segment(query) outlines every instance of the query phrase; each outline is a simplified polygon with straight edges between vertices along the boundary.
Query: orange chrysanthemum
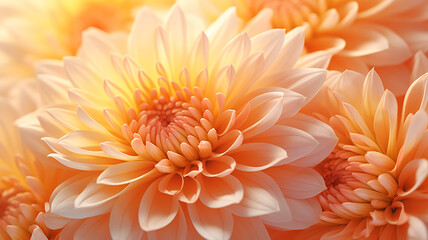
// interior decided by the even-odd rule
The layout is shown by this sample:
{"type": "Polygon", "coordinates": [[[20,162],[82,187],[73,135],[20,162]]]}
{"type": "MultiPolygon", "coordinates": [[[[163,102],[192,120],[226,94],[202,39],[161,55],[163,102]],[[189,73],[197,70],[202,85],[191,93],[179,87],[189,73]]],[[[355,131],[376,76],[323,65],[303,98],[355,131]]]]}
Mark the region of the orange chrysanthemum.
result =
{"type": "MultiPolygon", "coordinates": [[[[252,37],[245,33],[238,34],[238,19],[233,9],[229,10],[203,32],[196,21],[189,21],[179,7],[172,7],[164,24],[150,9],[143,9],[139,14],[127,41],[121,42],[104,33],[92,29],[84,33],[79,57],[66,57],[63,63],[48,62],[39,66],[42,95],[61,105],[49,108],[40,114],[34,125],[22,124],[21,130],[27,137],[26,141],[38,157],[49,153],[52,161],[82,172],[58,186],[51,196],[47,225],[52,228],[60,228],[77,238],[93,236],[104,239],[138,239],[145,235],[150,239],[167,237],[220,239],[249,237],[268,238],[265,224],[285,229],[301,229],[316,223],[320,209],[314,197],[325,189],[322,177],[312,168],[326,157],[337,143],[334,133],[325,123],[297,112],[321,89],[326,74],[326,70],[304,66],[326,65],[330,57],[325,53],[313,55],[296,64],[303,47],[304,29],[298,28],[285,35],[281,29],[267,31],[252,37]],[[58,215],[72,219],[82,219],[77,223],[62,225],[51,220],[58,215]],[[50,148],[40,147],[40,135],[50,148]]],[[[253,30],[263,28],[254,23],[253,30]]]]}
{"type": "MultiPolygon", "coordinates": [[[[199,1],[205,13],[210,17],[214,16],[226,8],[232,6],[236,6],[238,13],[245,22],[258,14],[264,9],[272,10],[272,27],[277,28],[285,28],[289,30],[302,26],[306,27],[306,50],[310,52],[321,50],[329,50],[335,53],[328,69],[342,70],[349,69],[365,74],[374,66],[379,67],[379,73],[394,82],[406,81],[408,77],[400,65],[406,61],[418,51],[428,52],[428,45],[426,40],[428,36],[428,2],[423,0],[377,0],[373,1],[361,0],[205,0],[199,1]]],[[[406,83],[401,83],[407,88],[406,83]]],[[[394,88],[400,93],[398,88],[394,88]]]]}
{"type": "Polygon", "coordinates": [[[173,4],[173,0],[156,1],[148,0],[112,0],[108,1],[98,0],[75,0],[71,1],[65,0],[19,0],[0,3],[0,82],[0,88],[16,84],[16,80],[34,78],[34,66],[37,61],[43,59],[62,59],[62,57],[75,55],[79,47],[82,31],[90,27],[94,27],[107,32],[128,31],[133,21],[136,10],[144,5],[167,6],[173,4]]]}
{"type": "Polygon", "coordinates": [[[306,230],[296,233],[298,239],[428,239],[427,221],[428,151],[428,72],[415,81],[408,90],[403,101],[397,100],[389,90],[384,90],[380,79],[375,72],[371,71],[364,81],[359,74],[348,72],[331,76],[327,83],[325,94],[319,96],[311,111],[315,112],[334,129],[339,139],[338,145],[329,157],[317,167],[325,180],[328,189],[318,196],[323,210],[320,223],[306,230]]]}
{"type": "Polygon", "coordinates": [[[49,167],[35,160],[33,156],[23,147],[17,130],[13,123],[22,113],[8,102],[10,100],[0,99],[1,112],[8,113],[0,119],[0,222],[0,239],[9,240],[48,239],[54,239],[57,235],[57,231],[51,231],[45,226],[43,218],[45,207],[51,193],[58,182],[54,178],[61,179],[61,175],[58,174],[49,167]]]}

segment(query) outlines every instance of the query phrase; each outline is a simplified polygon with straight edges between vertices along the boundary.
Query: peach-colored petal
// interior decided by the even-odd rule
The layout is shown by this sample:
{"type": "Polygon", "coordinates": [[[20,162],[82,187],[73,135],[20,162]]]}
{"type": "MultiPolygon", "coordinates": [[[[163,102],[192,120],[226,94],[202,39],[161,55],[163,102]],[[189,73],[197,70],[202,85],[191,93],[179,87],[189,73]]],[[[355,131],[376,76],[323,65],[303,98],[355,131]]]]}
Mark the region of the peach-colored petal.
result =
{"type": "Polygon", "coordinates": [[[306,132],[298,129],[286,126],[276,125],[259,135],[254,139],[250,139],[250,142],[258,141],[266,143],[275,144],[284,149],[286,152],[287,157],[282,161],[277,164],[286,164],[292,162],[298,158],[307,154],[314,150],[319,143],[315,138],[306,132]]]}
{"type": "Polygon", "coordinates": [[[87,219],[83,221],[81,225],[77,228],[75,233],[74,236],[79,239],[84,238],[88,238],[93,239],[97,238],[108,239],[112,239],[109,233],[109,232],[104,231],[108,226],[109,225],[108,218],[105,217],[101,215],[96,217],[87,219]]]}
{"type": "Polygon", "coordinates": [[[82,192],[85,187],[91,180],[91,176],[84,176],[78,175],[65,181],[57,187],[51,196],[52,200],[51,205],[51,212],[58,214],[65,217],[72,218],[84,218],[99,215],[104,213],[108,211],[111,207],[111,203],[102,204],[102,207],[89,208],[85,208],[75,209],[75,201],[78,196],[76,192],[78,193],[82,192]]]}
{"type": "Polygon", "coordinates": [[[180,208],[177,214],[177,215],[171,223],[166,227],[158,231],[152,231],[147,233],[147,237],[150,239],[166,239],[171,237],[171,233],[175,237],[173,238],[182,240],[187,239],[187,226],[186,219],[183,212],[181,208],[180,208]]]}
{"type": "Polygon", "coordinates": [[[238,239],[240,238],[249,239],[253,238],[258,239],[268,239],[269,235],[262,221],[256,218],[245,218],[237,216],[233,216],[234,225],[234,229],[232,234],[231,239],[238,239]]]}
{"type": "Polygon", "coordinates": [[[236,160],[229,156],[220,156],[222,157],[209,159],[203,161],[204,167],[203,174],[208,177],[223,177],[229,175],[235,169],[236,165],[236,160]]]}
{"type": "Polygon", "coordinates": [[[81,208],[94,207],[102,205],[106,203],[120,195],[126,188],[126,186],[108,186],[99,184],[94,180],[86,184],[87,185],[79,195],[75,198],[74,204],[76,208],[81,208]]]}
{"type": "MultiPolygon", "coordinates": [[[[249,173],[245,173],[243,172],[236,176],[242,179],[242,183],[244,194],[242,201],[238,204],[232,206],[231,208],[233,213],[236,215],[244,217],[250,217],[263,215],[279,211],[280,204],[284,202],[284,199],[278,186],[274,184],[273,179],[266,174],[259,172],[249,173]]],[[[285,207],[284,212],[286,213],[288,209],[285,207]]],[[[284,217],[285,218],[289,217],[286,214],[284,217]]]]}
{"type": "Polygon", "coordinates": [[[316,119],[310,117],[303,114],[297,114],[294,118],[285,120],[284,123],[285,125],[299,129],[304,131],[312,135],[318,143],[312,151],[307,154],[302,156],[297,160],[292,162],[291,165],[303,167],[314,166],[319,163],[319,156],[327,157],[331,152],[337,142],[337,138],[333,130],[324,123],[316,119]]]}
{"type": "Polygon", "coordinates": [[[248,143],[243,145],[239,148],[230,153],[230,156],[234,158],[236,162],[236,169],[243,171],[249,171],[247,172],[258,171],[263,170],[272,166],[279,163],[287,158],[287,152],[283,148],[276,146],[272,144],[264,143],[248,143]],[[263,155],[260,153],[269,153],[263,155]]]}
{"type": "Polygon", "coordinates": [[[415,159],[405,165],[401,172],[400,176],[398,180],[399,185],[399,189],[396,193],[400,196],[406,196],[412,193],[417,189],[424,183],[428,175],[428,161],[425,159],[415,159]]]}
{"type": "Polygon", "coordinates": [[[233,176],[229,175],[221,178],[213,177],[201,177],[200,180],[202,188],[199,198],[201,202],[205,205],[210,208],[223,208],[230,205],[239,203],[242,199],[244,194],[244,190],[242,184],[238,179],[233,176]]]}
{"type": "Polygon", "coordinates": [[[226,239],[230,237],[232,233],[233,223],[233,219],[232,214],[228,212],[224,209],[215,209],[209,208],[200,202],[196,202],[196,203],[188,206],[189,214],[194,227],[201,236],[207,239],[226,239]]]}
{"type": "Polygon", "coordinates": [[[282,190],[286,198],[301,199],[305,199],[314,197],[326,189],[324,181],[321,175],[316,171],[312,169],[305,168],[292,166],[288,166],[284,165],[271,168],[267,171],[272,178],[281,183],[279,186],[282,190]]]}
{"type": "Polygon", "coordinates": [[[275,122],[279,119],[281,112],[282,107],[283,93],[279,92],[272,92],[268,93],[262,94],[250,100],[250,106],[251,110],[246,122],[241,127],[242,131],[245,135],[247,137],[253,136],[268,129],[268,128],[272,127],[275,122]]]}
{"type": "Polygon", "coordinates": [[[145,231],[151,231],[163,228],[164,227],[173,221],[180,207],[178,201],[176,197],[159,192],[158,187],[160,179],[151,184],[145,192],[143,197],[141,200],[138,213],[138,217],[141,228],[145,231]]]}
{"type": "Polygon", "coordinates": [[[109,185],[120,185],[130,183],[136,181],[142,177],[146,177],[150,174],[156,176],[153,171],[154,167],[154,163],[149,161],[145,161],[141,162],[126,162],[116,165],[110,167],[105,170],[101,173],[97,179],[97,183],[109,185]]]}
{"type": "Polygon", "coordinates": [[[111,212],[111,216],[109,225],[111,237],[114,239],[137,239],[141,238],[144,233],[140,228],[138,222],[134,221],[138,216],[139,198],[134,197],[130,197],[127,195],[122,195],[117,199],[113,205],[111,212]]]}

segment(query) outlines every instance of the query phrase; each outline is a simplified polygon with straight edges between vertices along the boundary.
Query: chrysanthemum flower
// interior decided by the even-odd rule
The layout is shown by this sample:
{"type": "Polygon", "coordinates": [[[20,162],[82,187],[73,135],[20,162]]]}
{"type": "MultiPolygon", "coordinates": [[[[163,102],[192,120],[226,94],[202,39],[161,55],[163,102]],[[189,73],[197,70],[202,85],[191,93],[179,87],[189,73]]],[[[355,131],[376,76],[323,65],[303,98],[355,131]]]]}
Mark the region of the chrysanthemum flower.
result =
{"type": "MultiPolygon", "coordinates": [[[[67,94],[70,102],[48,109],[38,117],[39,124],[22,126],[22,131],[34,152],[42,151],[39,140],[43,134],[53,160],[82,173],[58,186],[51,196],[50,205],[51,213],[72,219],[81,219],[79,223],[66,225],[62,231],[78,238],[89,235],[104,239],[139,239],[144,235],[150,239],[167,237],[220,239],[256,237],[262,239],[268,238],[264,224],[285,229],[303,229],[317,222],[320,206],[314,197],[325,189],[321,175],[312,168],[325,158],[333,149],[337,140],[332,130],[325,123],[297,112],[320,90],[327,72],[319,68],[306,68],[301,66],[326,65],[329,55],[312,56],[310,63],[304,60],[296,64],[303,47],[304,29],[298,28],[286,34],[280,29],[267,31],[250,38],[246,33],[238,34],[237,19],[234,9],[230,9],[203,32],[196,21],[189,21],[179,7],[172,7],[164,23],[150,9],[143,9],[138,15],[127,42],[114,41],[107,34],[94,30],[85,31],[79,57],[65,57],[63,65],[53,62],[40,66],[42,95],[64,101],[67,94]]],[[[48,218],[46,224],[52,228],[64,227],[48,218]]]]}
{"type": "Polygon", "coordinates": [[[403,63],[418,51],[428,52],[428,17],[426,13],[428,9],[428,1],[418,0],[380,0],[376,1],[356,0],[252,0],[245,1],[239,0],[204,0],[199,2],[208,16],[216,15],[222,10],[231,6],[237,6],[238,15],[246,22],[256,15],[263,9],[267,8],[273,10],[272,23],[274,28],[285,28],[289,30],[302,26],[306,26],[306,49],[310,52],[328,49],[333,52],[337,53],[333,58],[329,68],[339,70],[351,69],[366,74],[373,66],[386,68],[382,72],[395,72],[387,77],[400,81],[404,73],[396,70],[396,65],[403,63]]]}
{"type": "Polygon", "coordinates": [[[49,230],[44,223],[43,217],[45,210],[45,204],[49,201],[49,196],[62,176],[58,171],[35,160],[31,154],[23,148],[16,128],[12,123],[21,115],[21,111],[14,107],[6,100],[0,98],[0,109],[2,113],[5,113],[0,120],[0,239],[8,240],[51,239],[55,239],[58,232],[49,230]]]}
{"type": "Polygon", "coordinates": [[[428,239],[428,231],[426,225],[428,221],[427,205],[428,167],[428,72],[421,76],[410,86],[403,101],[397,101],[395,96],[388,90],[384,90],[382,83],[376,72],[371,71],[364,80],[359,74],[348,72],[331,77],[327,83],[329,87],[326,91],[324,97],[320,96],[313,110],[333,128],[340,140],[330,156],[317,167],[325,180],[328,189],[318,196],[323,210],[320,223],[297,234],[299,239],[428,239]]]}
{"type": "Polygon", "coordinates": [[[135,10],[143,5],[163,5],[172,4],[172,0],[159,1],[145,0],[71,0],[17,0],[0,3],[0,81],[6,81],[1,78],[6,77],[12,81],[34,76],[33,66],[35,62],[41,59],[60,59],[64,56],[74,56],[79,47],[82,31],[90,27],[95,27],[108,32],[129,30],[135,15],[135,10]]]}

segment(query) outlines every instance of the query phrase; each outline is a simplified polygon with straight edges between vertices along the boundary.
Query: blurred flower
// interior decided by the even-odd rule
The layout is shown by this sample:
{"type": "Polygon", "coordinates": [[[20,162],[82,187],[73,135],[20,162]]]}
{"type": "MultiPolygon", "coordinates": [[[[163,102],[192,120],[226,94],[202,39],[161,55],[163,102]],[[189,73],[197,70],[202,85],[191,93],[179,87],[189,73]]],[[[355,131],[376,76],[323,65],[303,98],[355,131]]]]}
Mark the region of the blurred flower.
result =
{"type": "Polygon", "coordinates": [[[34,64],[40,59],[62,59],[62,57],[75,55],[80,44],[81,32],[91,26],[108,32],[125,31],[130,29],[136,10],[143,5],[153,5],[157,6],[172,5],[173,0],[156,1],[150,0],[112,0],[108,1],[100,0],[18,0],[0,2],[0,87],[14,85],[19,80],[30,78],[34,78],[34,64]]]}
{"type": "MultiPolygon", "coordinates": [[[[281,29],[267,31],[250,38],[246,33],[238,34],[238,19],[233,9],[229,9],[204,32],[196,20],[187,19],[181,9],[175,6],[171,9],[164,24],[151,10],[144,8],[138,15],[128,40],[122,41],[93,28],[84,33],[78,57],[66,57],[63,64],[54,61],[42,63],[38,69],[43,96],[59,104],[41,113],[33,124],[22,124],[21,131],[36,156],[42,157],[48,152],[51,160],[82,172],[56,188],[50,199],[50,213],[73,219],[81,219],[78,223],[66,225],[62,231],[78,238],[127,239],[138,239],[144,235],[150,239],[171,237],[195,239],[199,238],[216,239],[256,237],[263,239],[268,237],[264,224],[284,229],[302,229],[316,223],[321,209],[315,197],[326,188],[322,178],[313,168],[331,152],[337,141],[333,131],[325,123],[297,112],[318,92],[324,82],[326,71],[319,68],[306,68],[329,63],[329,54],[321,53],[296,63],[303,49],[304,33],[303,28],[297,28],[287,34],[281,29]],[[41,135],[49,148],[39,142],[41,135]]],[[[60,226],[47,217],[47,227],[56,228],[60,226]]]]}
{"type": "Polygon", "coordinates": [[[13,123],[16,119],[22,115],[18,108],[13,107],[10,102],[0,98],[0,111],[5,114],[0,119],[0,238],[5,240],[9,239],[18,240],[39,239],[54,239],[57,235],[58,231],[51,231],[45,226],[43,218],[45,210],[45,205],[48,201],[50,195],[58,183],[65,176],[48,166],[35,160],[34,158],[23,145],[19,137],[17,129],[13,123]]]}
{"type": "Polygon", "coordinates": [[[300,26],[306,27],[306,51],[311,52],[322,50],[329,50],[335,53],[328,69],[342,70],[350,69],[365,74],[374,66],[383,68],[382,73],[395,73],[384,76],[395,82],[402,81],[405,71],[397,70],[396,65],[402,64],[418,51],[427,52],[428,48],[428,13],[428,2],[421,0],[384,0],[374,1],[358,0],[354,1],[350,0],[250,0],[201,0],[200,4],[208,17],[214,16],[228,7],[236,5],[238,14],[243,20],[247,21],[257,15],[262,9],[267,8],[273,12],[272,22],[273,28],[284,28],[290,30],[300,26]]]}
{"type": "Polygon", "coordinates": [[[340,74],[333,74],[326,83],[329,88],[317,97],[310,111],[315,112],[334,129],[339,141],[335,149],[330,156],[317,167],[325,180],[328,189],[318,196],[323,210],[320,223],[306,230],[287,234],[296,234],[298,239],[428,239],[428,232],[426,227],[428,216],[427,207],[428,201],[427,189],[428,183],[428,115],[428,72],[421,76],[409,87],[403,101],[398,100],[389,90],[384,90],[379,76],[372,70],[364,80],[361,75],[351,72],[340,74]]]}

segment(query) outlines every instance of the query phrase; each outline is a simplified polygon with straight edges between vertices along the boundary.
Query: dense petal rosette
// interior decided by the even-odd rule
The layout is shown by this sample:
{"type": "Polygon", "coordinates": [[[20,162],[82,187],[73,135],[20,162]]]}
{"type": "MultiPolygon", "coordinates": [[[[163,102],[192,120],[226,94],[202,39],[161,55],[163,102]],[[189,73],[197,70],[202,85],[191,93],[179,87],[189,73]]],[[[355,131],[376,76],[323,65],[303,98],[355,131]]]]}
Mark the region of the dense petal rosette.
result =
{"type": "Polygon", "coordinates": [[[62,57],[75,55],[80,45],[82,32],[89,27],[97,28],[107,32],[116,32],[117,38],[121,38],[121,31],[129,31],[137,9],[144,5],[149,5],[161,8],[172,5],[173,0],[113,0],[109,1],[95,0],[75,0],[71,1],[65,0],[17,0],[0,3],[0,85],[0,92],[6,91],[12,86],[16,85],[23,80],[30,81],[35,78],[34,67],[39,60],[50,59],[62,59],[62,57]]]}
{"type": "MultiPolygon", "coordinates": [[[[63,62],[51,62],[40,65],[40,82],[43,94],[54,99],[59,104],[41,112],[31,125],[21,126],[21,132],[27,136],[27,141],[36,155],[53,164],[65,166],[82,172],[76,179],[63,182],[51,196],[51,213],[74,219],[83,219],[78,223],[68,224],[63,231],[70,231],[80,223],[79,229],[91,227],[96,218],[111,225],[103,230],[116,239],[146,236],[150,239],[174,233],[184,238],[197,235],[210,239],[227,239],[251,226],[255,234],[266,236],[265,223],[280,228],[300,229],[316,223],[320,208],[316,202],[303,212],[292,207],[308,205],[313,197],[325,189],[320,175],[310,169],[328,156],[336,143],[334,132],[325,123],[297,112],[320,90],[327,72],[319,68],[303,68],[312,65],[300,61],[300,68],[294,67],[303,47],[304,36],[303,29],[298,28],[285,35],[283,30],[271,30],[251,37],[245,32],[238,35],[237,18],[233,8],[228,11],[203,32],[196,21],[189,21],[180,8],[176,6],[171,9],[164,21],[146,7],[140,11],[127,42],[115,41],[114,36],[92,29],[83,34],[82,46],[78,56],[65,58],[63,62]],[[305,187],[299,190],[281,182],[290,180],[281,176],[281,172],[295,174],[295,183],[305,187]],[[292,223],[293,219],[306,219],[299,225],[292,223]],[[41,136],[47,145],[38,141],[41,136]],[[50,159],[42,158],[49,153],[50,159]],[[55,78],[63,80],[48,82],[55,78]],[[309,184],[312,178],[317,183],[309,184]]],[[[317,64],[324,65],[329,59],[328,55],[311,56],[317,64]]]]}
{"type": "MultiPolygon", "coordinates": [[[[336,53],[330,64],[330,69],[341,70],[349,69],[365,74],[374,66],[382,68],[379,74],[384,78],[389,78],[388,82],[399,82],[388,86],[394,86],[397,93],[404,95],[404,92],[399,92],[398,86],[407,86],[408,72],[402,64],[418,51],[428,52],[428,42],[422,39],[428,39],[428,14],[427,16],[428,2],[421,0],[379,0],[375,1],[359,0],[253,0],[246,1],[228,0],[204,0],[198,2],[202,9],[209,18],[217,15],[223,10],[231,6],[236,6],[238,14],[244,21],[251,23],[251,19],[257,15],[270,15],[265,12],[271,12],[272,19],[271,23],[274,28],[285,28],[289,30],[302,26],[306,27],[306,50],[310,52],[326,50],[336,53]]],[[[193,3],[192,7],[198,4],[192,0],[185,0],[193,3]]]]}
{"type": "Polygon", "coordinates": [[[327,81],[325,89],[321,91],[310,111],[314,112],[334,129],[339,140],[335,149],[317,168],[324,178],[327,188],[317,197],[323,209],[319,224],[297,233],[297,239],[428,239],[426,206],[427,202],[426,189],[428,181],[428,116],[427,112],[428,88],[428,73],[424,74],[414,81],[407,91],[404,100],[397,99],[389,90],[384,90],[381,80],[373,69],[364,79],[362,75],[348,71],[341,74],[333,73],[327,81]]]}
{"type": "Polygon", "coordinates": [[[26,111],[25,107],[19,108],[15,107],[7,100],[0,98],[0,109],[2,113],[5,113],[0,120],[0,238],[5,240],[12,239],[22,240],[33,239],[55,239],[58,235],[58,231],[49,230],[44,223],[45,205],[49,200],[49,195],[58,184],[58,182],[67,177],[67,173],[54,169],[50,166],[36,160],[32,154],[24,147],[19,135],[18,130],[13,122],[26,111]]]}

